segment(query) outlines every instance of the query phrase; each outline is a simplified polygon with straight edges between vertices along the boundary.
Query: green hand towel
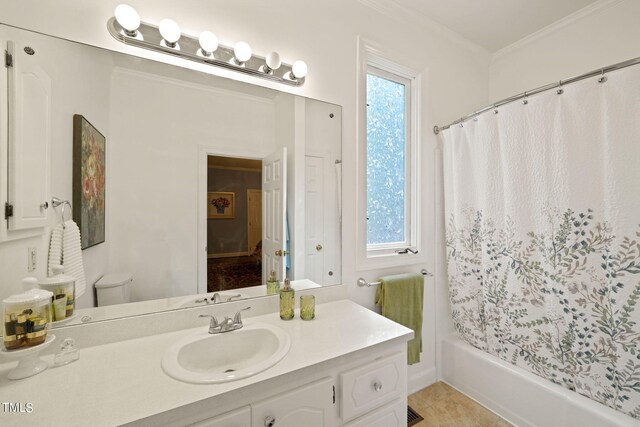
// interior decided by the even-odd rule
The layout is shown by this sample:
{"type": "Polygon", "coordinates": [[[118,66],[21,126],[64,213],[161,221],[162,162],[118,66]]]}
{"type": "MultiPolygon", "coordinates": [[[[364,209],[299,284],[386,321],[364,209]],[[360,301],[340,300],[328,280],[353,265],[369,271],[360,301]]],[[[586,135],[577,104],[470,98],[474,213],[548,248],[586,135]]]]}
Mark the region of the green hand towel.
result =
{"type": "Polygon", "coordinates": [[[375,304],[382,306],[382,315],[413,330],[414,332],[414,338],[408,342],[408,364],[411,365],[420,361],[420,353],[422,349],[422,344],[421,335],[423,316],[423,297],[424,289],[423,284],[424,280],[422,274],[401,274],[382,277],[380,281],[381,283],[376,291],[375,304]]]}

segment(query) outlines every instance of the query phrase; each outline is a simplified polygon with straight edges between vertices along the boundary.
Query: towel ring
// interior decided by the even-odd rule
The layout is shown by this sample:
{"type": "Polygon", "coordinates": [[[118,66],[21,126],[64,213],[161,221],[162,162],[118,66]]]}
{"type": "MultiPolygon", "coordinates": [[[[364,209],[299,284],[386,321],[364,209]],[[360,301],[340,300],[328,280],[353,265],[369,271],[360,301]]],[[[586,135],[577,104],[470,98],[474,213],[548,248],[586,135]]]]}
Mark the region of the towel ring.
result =
{"type": "MultiPolygon", "coordinates": [[[[53,197],[52,200],[52,205],[55,209],[61,205],[62,205],[61,222],[64,230],[65,228],[66,230],[65,220],[65,216],[64,218],[66,207],[68,204],[70,211],[72,208],[71,203],[67,200],[63,200],[57,197],[53,197]]],[[[72,219],[71,215],[69,219],[72,219]]]]}

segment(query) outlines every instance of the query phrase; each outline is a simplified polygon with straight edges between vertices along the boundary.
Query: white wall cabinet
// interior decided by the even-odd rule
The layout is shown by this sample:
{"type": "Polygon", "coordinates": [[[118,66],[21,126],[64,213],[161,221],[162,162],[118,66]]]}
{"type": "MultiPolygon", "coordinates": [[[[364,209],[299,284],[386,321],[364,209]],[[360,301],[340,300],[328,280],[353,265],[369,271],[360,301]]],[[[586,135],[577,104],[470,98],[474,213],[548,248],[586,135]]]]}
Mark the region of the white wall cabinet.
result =
{"type": "Polygon", "coordinates": [[[50,180],[51,99],[51,78],[38,64],[37,55],[30,47],[7,42],[7,51],[11,59],[7,65],[8,106],[8,193],[7,202],[11,207],[11,214],[8,218],[8,230],[24,230],[47,226],[47,209],[51,198],[49,186],[50,180]]]}

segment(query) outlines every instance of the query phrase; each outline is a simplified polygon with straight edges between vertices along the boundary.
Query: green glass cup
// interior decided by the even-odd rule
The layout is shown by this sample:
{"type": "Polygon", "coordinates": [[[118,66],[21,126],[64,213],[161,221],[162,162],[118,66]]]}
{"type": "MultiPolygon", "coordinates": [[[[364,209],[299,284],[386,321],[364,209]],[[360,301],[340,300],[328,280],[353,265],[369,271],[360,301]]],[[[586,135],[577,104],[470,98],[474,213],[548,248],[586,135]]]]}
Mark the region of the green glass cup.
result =
{"type": "Polygon", "coordinates": [[[300,318],[303,320],[311,320],[315,318],[315,296],[311,295],[302,295],[300,298],[300,318]]]}

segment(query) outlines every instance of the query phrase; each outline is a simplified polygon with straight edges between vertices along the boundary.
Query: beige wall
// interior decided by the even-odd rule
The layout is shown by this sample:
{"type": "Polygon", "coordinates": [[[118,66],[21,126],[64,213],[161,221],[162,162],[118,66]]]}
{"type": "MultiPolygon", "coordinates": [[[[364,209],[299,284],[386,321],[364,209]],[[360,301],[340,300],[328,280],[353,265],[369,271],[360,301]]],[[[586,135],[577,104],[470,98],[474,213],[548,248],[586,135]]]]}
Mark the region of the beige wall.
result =
{"type": "Polygon", "coordinates": [[[496,53],[492,61],[490,71],[490,99],[494,101],[541,86],[622,61],[640,56],[640,1],[634,0],[600,1],[588,14],[577,14],[496,53]]]}

